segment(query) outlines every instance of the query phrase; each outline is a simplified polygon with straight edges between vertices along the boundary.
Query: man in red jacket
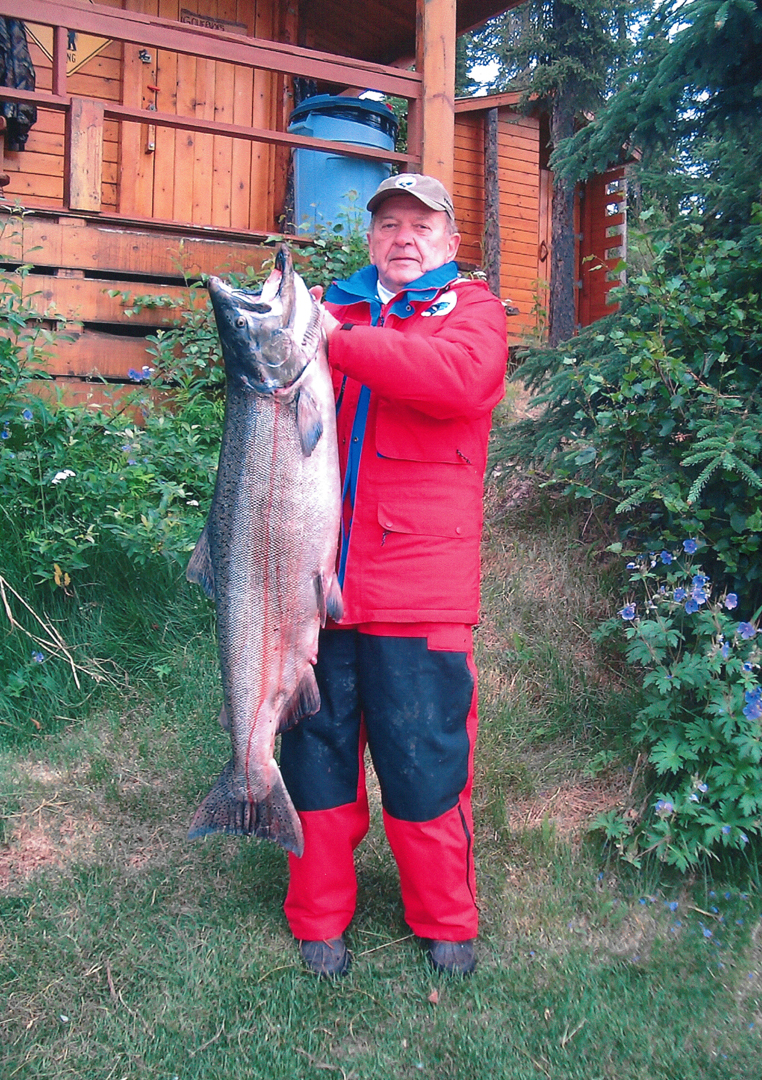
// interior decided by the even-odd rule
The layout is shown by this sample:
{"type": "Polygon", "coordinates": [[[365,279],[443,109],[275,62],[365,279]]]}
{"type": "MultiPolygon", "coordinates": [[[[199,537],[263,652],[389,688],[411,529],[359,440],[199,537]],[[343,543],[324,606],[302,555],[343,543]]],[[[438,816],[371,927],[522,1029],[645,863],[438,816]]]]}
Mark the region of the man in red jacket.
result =
{"type": "Polygon", "coordinates": [[[504,308],[483,283],[460,278],[454,260],[459,242],[450,195],[434,177],[404,173],[383,182],[367,205],[373,216],[368,237],[371,265],[328,289],[324,322],[336,392],[339,449],[343,484],[343,515],[339,565],[345,616],[321,634],[316,674],[321,696],[321,711],[282,736],[281,770],[305,829],[304,857],[289,856],[290,882],[284,910],[306,964],[319,975],[345,975],[351,961],[343,935],[353,916],[356,898],[354,851],[369,828],[363,754],[367,744],[381,788],[384,826],[399,870],[406,922],[428,944],[428,956],[436,969],[467,974],[474,970],[478,915],[475,895],[471,794],[478,704],[471,630],[478,617],[483,480],[492,410],[502,396],[507,350],[504,308]]]}

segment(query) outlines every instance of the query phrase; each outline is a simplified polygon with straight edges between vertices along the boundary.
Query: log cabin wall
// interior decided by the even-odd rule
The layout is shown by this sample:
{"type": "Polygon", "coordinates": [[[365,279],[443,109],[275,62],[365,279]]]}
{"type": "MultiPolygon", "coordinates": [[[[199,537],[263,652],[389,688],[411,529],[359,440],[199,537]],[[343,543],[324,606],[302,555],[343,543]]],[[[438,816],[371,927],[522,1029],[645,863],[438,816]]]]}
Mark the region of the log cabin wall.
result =
{"type": "MultiPolygon", "coordinates": [[[[544,332],[548,300],[551,236],[552,174],[548,168],[548,126],[543,116],[524,116],[516,110],[519,94],[504,94],[456,102],[454,206],[462,237],[459,255],[467,266],[480,266],[484,262],[485,207],[485,118],[487,110],[497,107],[500,257],[500,296],[509,311],[509,339],[515,344],[544,332]]],[[[623,167],[616,167],[579,185],[575,210],[576,258],[575,262],[577,325],[585,326],[616,310],[609,292],[624,279],[623,261],[626,255],[626,187],[623,167]]]]}
{"type": "MultiPolygon", "coordinates": [[[[114,291],[134,296],[187,297],[186,280],[197,280],[202,273],[226,274],[260,268],[271,252],[262,242],[277,228],[291,146],[245,136],[250,128],[265,134],[285,131],[292,100],[288,73],[255,68],[249,60],[225,62],[184,50],[121,42],[96,33],[69,32],[66,51],[55,52],[53,27],[30,21],[27,25],[30,51],[36,71],[36,90],[59,101],[41,104],[24,151],[5,153],[8,181],[0,211],[0,265],[33,264],[33,272],[23,282],[31,304],[46,324],[64,331],[47,366],[68,399],[103,401],[104,395],[128,382],[128,371],[151,363],[145,338],[172,318],[165,308],[148,308],[129,318],[114,291]],[[196,119],[207,131],[150,123],[151,112],[196,119]],[[141,123],[103,114],[110,108],[133,108],[141,123]],[[208,130],[224,124],[235,126],[243,138],[208,130]],[[68,108],[61,108],[64,93],[70,96],[68,108]]],[[[188,6],[166,0],[128,0],[124,7],[108,0],[101,10],[133,12],[223,30],[226,34],[294,42],[297,35],[294,8],[277,0],[185,0],[188,6]]],[[[417,94],[421,79],[407,73],[392,80],[417,94]]],[[[340,78],[353,78],[353,71],[340,63],[333,65],[340,78]]],[[[211,47],[199,37],[199,54],[211,47]]],[[[166,29],[151,31],[166,41],[166,29]]],[[[301,54],[293,63],[309,66],[301,54]]],[[[366,73],[371,85],[379,72],[366,73]]]]}
{"type": "MultiPolygon", "coordinates": [[[[274,146],[197,132],[179,132],[165,127],[105,120],[103,143],[103,171],[99,206],[90,208],[159,221],[263,232],[276,230],[274,146]]],[[[70,52],[67,92],[75,96],[262,129],[277,127],[280,75],[194,56],[79,34],[72,39],[77,47],[70,52]]],[[[25,150],[5,159],[11,180],[8,193],[30,207],[64,207],[65,175],[65,118],[62,112],[40,108],[25,150]]],[[[105,0],[103,5],[184,22],[197,21],[245,36],[276,40],[279,21],[276,0],[127,0],[123,6],[114,0],[105,0]]],[[[39,90],[52,90],[51,30],[29,23],[28,36],[39,90]]]]}
{"type": "MultiPolygon", "coordinates": [[[[540,247],[541,222],[545,225],[546,200],[541,200],[541,172],[540,121],[536,118],[519,115],[509,104],[498,104],[498,139],[500,259],[500,296],[510,312],[517,309],[508,320],[509,336],[514,344],[537,329],[536,304],[545,286],[549,264],[540,247]]],[[[454,205],[461,234],[460,258],[468,264],[480,266],[483,260],[484,208],[484,121],[485,99],[456,102],[454,205]]],[[[492,106],[510,95],[490,99],[492,106]]]]}

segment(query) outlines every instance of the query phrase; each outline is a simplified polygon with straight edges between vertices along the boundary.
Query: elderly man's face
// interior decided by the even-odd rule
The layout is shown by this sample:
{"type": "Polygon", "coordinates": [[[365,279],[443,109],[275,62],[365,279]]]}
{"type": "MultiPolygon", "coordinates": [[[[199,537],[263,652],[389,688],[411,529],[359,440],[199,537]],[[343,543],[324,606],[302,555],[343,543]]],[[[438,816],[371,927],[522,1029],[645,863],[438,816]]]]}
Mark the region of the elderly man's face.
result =
{"type": "Polygon", "coordinates": [[[368,237],[370,260],[377,267],[380,284],[395,293],[428,271],[435,269],[454,259],[459,245],[460,235],[450,231],[450,221],[444,212],[430,209],[410,194],[402,193],[389,198],[382,204],[374,218],[368,237]]]}

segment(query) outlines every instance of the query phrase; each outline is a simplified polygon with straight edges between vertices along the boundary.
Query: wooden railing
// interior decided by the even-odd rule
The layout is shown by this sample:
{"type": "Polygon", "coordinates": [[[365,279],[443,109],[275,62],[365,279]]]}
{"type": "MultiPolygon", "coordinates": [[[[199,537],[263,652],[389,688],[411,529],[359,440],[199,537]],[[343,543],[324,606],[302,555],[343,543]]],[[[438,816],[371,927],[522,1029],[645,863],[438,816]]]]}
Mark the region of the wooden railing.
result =
{"type": "Polygon", "coordinates": [[[67,114],[65,157],[68,173],[65,179],[70,209],[97,210],[100,202],[100,178],[93,166],[101,160],[104,120],[143,124],[190,132],[224,136],[288,148],[303,148],[395,163],[416,169],[422,161],[420,111],[422,96],[422,76],[417,72],[314,51],[284,43],[248,37],[192,25],[188,26],[158,17],[110,7],[74,2],[54,3],[49,0],[0,0],[0,15],[53,28],[52,91],[30,91],[0,86],[0,100],[31,103],[67,114]],[[407,99],[409,106],[409,148],[407,153],[347,144],[287,132],[287,115],[281,118],[283,130],[252,127],[72,95],[67,92],[67,41],[69,31],[100,35],[117,42],[235,64],[247,68],[300,77],[342,88],[366,89],[407,99]]]}

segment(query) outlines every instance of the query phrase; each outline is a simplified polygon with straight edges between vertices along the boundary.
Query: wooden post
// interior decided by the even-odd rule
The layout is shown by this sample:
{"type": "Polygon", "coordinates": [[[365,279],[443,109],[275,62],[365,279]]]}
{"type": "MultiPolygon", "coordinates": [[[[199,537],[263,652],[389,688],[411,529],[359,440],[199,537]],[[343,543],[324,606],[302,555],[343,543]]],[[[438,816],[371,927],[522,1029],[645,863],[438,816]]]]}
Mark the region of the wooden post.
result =
{"type": "Polygon", "coordinates": [[[53,44],[52,90],[55,95],[62,96],[66,95],[68,30],[63,26],[55,26],[53,30],[54,39],[53,44]]]}
{"type": "Polygon", "coordinates": [[[101,206],[103,151],[104,103],[101,99],[72,98],[67,118],[65,146],[66,154],[67,201],[69,209],[78,210],[99,211],[101,206]]]}
{"type": "MultiPolygon", "coordinates": [[[[288,201],[293,202],[293,195],[289,201],[289,182],[291,174],[291,150],[286,147],[275,147],[274,152],[274,207],[275,219],[272,225],[281,231],[285,231],[285,227],[293,217],[293,205],[287,206],[288,201]]],[[[279,74],[276,80],[276,107],[275,128],[280,131],[287,131],[291,111],[294,107],[294,78],[285,74],[279,74]]],[[[298,44],[299,12],[296,0],[286,0],[280,11],[279,40],[290,44],[298,44]]]]}
{"type": "Polygon", "coordinates": [[[453,0],[416,0],[416,67],[423,77],[421,115],[416,124],[422,139],[422,172],[436,177],[452,192],[454,173],[454,102],[456,23],[456,6],[453,0]]]}
{"type": "Polygon", "coordinates": [[[500,297],[501,277],[500,199],[498,157],[498,107],[486,109],[484,124],[484,267],[489,287],[496,296],[500,297]]]}
{"type": "Polygon", "coordinates": [[[10,183],[10,176],[4,172],[4,157],[5,133],[7,126],[7,122],[4,116],[0,115],[0,199],[5,198],[1,189],[10,183]]]}

